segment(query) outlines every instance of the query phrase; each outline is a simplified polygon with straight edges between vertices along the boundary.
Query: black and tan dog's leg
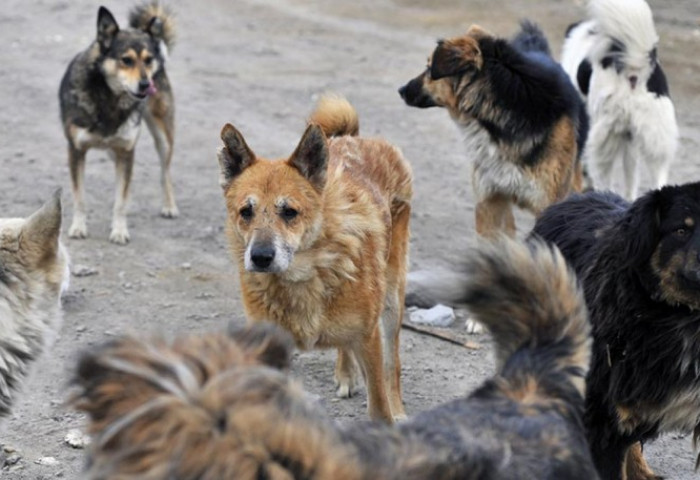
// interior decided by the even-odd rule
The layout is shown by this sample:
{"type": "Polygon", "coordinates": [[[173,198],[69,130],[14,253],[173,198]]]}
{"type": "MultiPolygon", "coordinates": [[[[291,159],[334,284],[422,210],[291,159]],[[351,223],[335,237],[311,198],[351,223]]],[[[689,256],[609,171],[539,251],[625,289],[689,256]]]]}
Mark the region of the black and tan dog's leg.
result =
{"type": "Polygon", "coordinates": [[[126,214],[127,210],[130,185],[134,160],[134,150],[114,150],[114,155],[116,175],[116,189],[111,232],[109,238],[111,242],[124,245],[128,243],[130,239],[127,224],[126,214]]]}
{"type": "Polygon", "coordinates": [[[163,194],[163,207],[160,214],[166,218],[175,218],[180,214],[176,204],[170,171],[170,167],[173,153],[174,135],[174,116],[172,95],[168,92],[160,91],[156,97],[150,100],[148,112],[145,116],[146,123],[153,138],[160,161],[161,171],[161,183],[163,194]]]}
{"type": "Polygon", "coordinates": [[[77,149],[70,145],[68,146],[68,156],[73,198],[73,219],[69,231],[70,238],[87,238],[87,228],[85,207],[84,200],[84,185],[85,161],[86,151],[77,149]]]}
{"type": "Polygon", "coordinates": [[[515,222],[512,207],[512,202],[510,198],[502,195],[494,195],[482,200],[478,202],[475,209],[476,225],[476,230],[479,236],[483,238],[490,239],[496,238],[499,234],[504,233],[513,239],[515,236],[515,222]]]}
{"type": "Polygon", "coordinates": [[[637,442],[629,447],[625,456],[625,470],[623,478],[626,480],[660,480],[664,477],[656,476],[653,471],[646,461],[643,455],[642,447],[640,442],[637,442]]]}

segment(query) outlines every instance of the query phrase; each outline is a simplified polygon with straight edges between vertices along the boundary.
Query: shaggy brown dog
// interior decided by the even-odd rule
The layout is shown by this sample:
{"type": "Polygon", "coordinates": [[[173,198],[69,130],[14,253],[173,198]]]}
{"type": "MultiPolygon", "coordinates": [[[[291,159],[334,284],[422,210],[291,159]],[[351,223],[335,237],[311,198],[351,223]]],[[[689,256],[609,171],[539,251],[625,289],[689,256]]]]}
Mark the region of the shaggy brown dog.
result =
{"type": "Polygon", "coordinates": [[[582,425],[584,383],[590,352],[589,326],[584,302],[575,278],[559,253],[539,244],[532,250],[518,243],[486,247],[471,260],[464,300],[477,318],[485,323],[494,336],[499,372],[471,394],[438,407],[395,427],[381,422],[364,422],[341,428],[318,407],[284,371],[290,359],[291,341],[276,328],[259,324],[233,334],[183,338],[173,343],[130,338],[115,340],[83,356],[78,367],[76,405],[89,416],[93,439],[87,478],[128,480],[301,479],[367,480],[374,479],[453,480],[462,479],[507,479],[596,480],[582,425]]]}

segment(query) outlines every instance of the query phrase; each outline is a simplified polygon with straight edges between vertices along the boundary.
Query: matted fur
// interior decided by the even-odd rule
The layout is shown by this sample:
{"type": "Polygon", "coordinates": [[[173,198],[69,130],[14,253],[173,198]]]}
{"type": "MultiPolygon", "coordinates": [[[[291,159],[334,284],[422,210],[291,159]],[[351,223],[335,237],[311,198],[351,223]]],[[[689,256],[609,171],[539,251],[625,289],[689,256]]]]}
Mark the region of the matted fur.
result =
{"type": "Polygon", "coordinates": [[[60,189],[46,204],[26,219],[14,218],[0,218],[0,416],[7,415],[23,382],[29,371],[32,362],[51,345],[61,322],[60,294],[68,287],[68,254],[60,241],[61,217],[60,189]]]}
{"type": "Polygon", "coordinates": [[[498,248],[486,248],[476,253],[469,266],[472,277],[464,294],[476,314],[492,331],[501,360],[498,373],[471,394],[435,408],[394,427],[378,422],[362,422],[340,427],[289,378],[284,370],[292,343],[278,329],[258,323],[227,338],[221,335],[183,338],[172,344],[124,337],[83,355],[76,374],[76,406],[89,415],[92,438],[87,479],[153,480],[283,479],[334,480],[407,479],[420,480],[495,479],[590,480],[597,478],[585,442],[581,418],[583,399],[580,388],[588,367],[589,329],[584,303],[574,277],[559,254],[544,245],[529,248],[509,242],[498,248]]]}
{"type": "Polygon", "coordinates": [[[511,40],[499,38],[474,25],[463,35],[440,41],[432,53],[427,69],[400,89],[399,93],[408,105],[421,108],[444,107],[463,132],[467,148],[467,156],[473,164],[472,184],[477,202],[475,210],[477,234],[491,238],[501,233],[515,236],[515,226],[512,208],[516,206],[529,210],[536,215],[547,206],[582,188],[583,172],[579,159],[587,134],[587,116],[584,105],[563,70],[551,57],[546,37],[534,23],[524,21],[518,34],[511,40]]]}
{"type": "Polygon", "coordinates": [[[289,330],[300,348],[340,348],[336,370],[337,393],[341,398],[351,395],[359,382],[355,361],[367,380],[369,415],[389,421],[404,416],[400,385],[399,334],[403,315],[412,181],[411,169],[398,148],[383,140],[356,137],[359,123],[354,108],[341,96],[324,96],[311,116],[306,130],[294,153],[287,159],[270,161],[257,157],[233,125],[226,125],[222,131],[224,146],[218,153],[227,212],[227,232],[233,257],[238,265],[243,301],[249,321],[272,321],[289,330]],[[341,135],[329,139],[326,135],[341,135]]]}
{"type": "Polygon", "coordinates": [[[71,238],[85,238],[88,234],[85,201],[85,164],[87,151],[94,148],[108,150],[116,164],[116,188],[110,241],[124,245],[131,240],[126,218],[136,142],[140,135],[141,121],[144,120],[153,138],[161,167],[161,182],[163,194],[162,216],[169,218],[178,216],[170,172],[174,140],[174,102],[172,90],[165,69],[168,48],[173,45],[174,27],[170,12],[155,2],[136,6],[130,13],[132,28],[121,29],[109,10],[101,6],[98,12],[96,39],[70,62],[62,80],[59,91],[61,118],[68,145],[68,161],[70,169],[74,208],[73,218],[68,233],[71,238]]]}
{"type": "Polygon", "coordinates": [[[586,425],[593,456],[603,479],[618,480],[624,478],[623,469],[625,461],[628,478],[651,479],[655,477],[644,461],[638,443],[652,440],[664,432],[680,431],[690,433],[700,424],[700,262],[700,182],[653,190],[631,204],[612,193],[592,193],[573,197],[547,209],[536,223],[533,234],[557,245],[575,268],[582,281],[593,327],[594,346],[590,373],[587,380],[587,398],[586,425]]]}

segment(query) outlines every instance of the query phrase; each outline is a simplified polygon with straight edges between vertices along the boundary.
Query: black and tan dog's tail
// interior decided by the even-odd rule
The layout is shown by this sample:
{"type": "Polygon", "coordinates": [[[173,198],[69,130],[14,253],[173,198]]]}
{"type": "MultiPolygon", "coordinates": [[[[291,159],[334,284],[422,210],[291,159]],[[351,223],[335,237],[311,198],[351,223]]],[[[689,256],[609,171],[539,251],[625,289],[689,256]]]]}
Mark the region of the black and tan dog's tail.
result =
{"type": "Polygon", "coordinates": [[[307,123],[319,125],[327,137],[341,136],[346,135],[357,136],[359,133],[359,119],[356,110],[348,100],[341,95],[333,94],[324,94],[319,100],[315,109],[309,118],[307,123]]]}
{"type": "Polygon", "coordinates": [[[493,336],[501,377],[512,375],[546,380],[553,385],[566,379],[583,395],[585,388],[585,377],[589,367],[591,344],[590,327],[584,298],[575,275],[557,249],[536,240],[527,244],[507,240],[502,240],[491,244],[481,246],[468,262],[466,288],[463,300],[474,318],[488,328],[493,336]]]}
{"type": "Polygon", "coordinates": [[[88,416],[92,439],[86,478],[155,479],[176,478],[181,480],[212,479],[355,478],[347,474],[357,469],[337,438],[337,432],[330,418],[318,412],[318,406],[307,397],[300,385],[288,378],[286,370],[293,348],[292,337],[273,325],[254,325],[227,335],[188,336],[172,342],[126,337],[108,343],[81,356],[74,380],[77,390],[73,398],[73,405],[88,416]]]}
{"type": "Polygon", "coordinates": [[[162,5],[161,1],[157,0],[149,2],[145,2],[132,8],[129,13],[129,27],[150,33],[165,44],[169,52],[172,51],[176,38],[174,17],[170,9],[162,5]]]}

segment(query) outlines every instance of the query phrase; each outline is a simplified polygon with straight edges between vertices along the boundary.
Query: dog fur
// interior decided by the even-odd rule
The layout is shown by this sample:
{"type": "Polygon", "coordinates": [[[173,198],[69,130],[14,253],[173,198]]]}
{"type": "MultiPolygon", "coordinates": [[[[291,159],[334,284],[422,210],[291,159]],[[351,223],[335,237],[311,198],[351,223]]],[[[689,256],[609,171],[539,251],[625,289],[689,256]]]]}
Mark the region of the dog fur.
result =
{"type": "Polygon", "coordinates": [[[516,235],[512,205],[526,209],[537,215],[547,206],[582,188],[583,172],[579,159],[587,134],[587,117],[584,104],[562,69],[551,57],[547,40],[541,30],[533,24],[524,20],[518,35],[510,41],[496,37],[477,26],[472,26],[466,34],[439,42],[432,54],[425,71],[400,88],[399,93],[408,105],[421,108],[445,107],[464,134],[468,156],[473,164],[472,184],[476,198],[476,230],[480,236],[493,237],[504,232],[511,236],[516,235]]]}
{"type": "Polygon", "coordinates": [[[584,301],[575,277],[559,253],[541,244],[532,249],[513,242],[501,246],[488,245],[470,260],[470,279],[463,298],[494,335],[499,372],[468,396],[449,402],[392,427],[382,422],[360,422],[341,427],[319,408],[286,373],[292,342],[276,327],[255,324],[226,338],[221,335],[183,338],[173,343],[132,338],[117,339],[84,355],[77,367],[75,405],[89,416],[89,429],[93,437],[87,479],[156,480],[176,477],[181,480],[234,478],[239,479],[433,480],[464,479],[546,479],[592,480],[597,478],[585,441],[582,422],[584,381],[590,356],[589,326],[584,301]]]}
{"type": "Polygon", "coordinates": [[[412,181],[411,168],[397,148],[382,140],[357,137],[359,123],[354,108],[342,97],[326,96],[321,99],[296,150],[288,159],[269,161],[256,157],[239,132],[228,123],[221,132],[224,147],[220,151],[221,181],[226,202],[228,233],[232,254],[239,267],[242,295],[248,319],[254,322],[273,321],[291,332],[298,346],[303,349],[335,347],[339,349],[336,373],[339,397],[350,396],[357,383],[356,360],[366,380],[369,416],[389,421],[405,416],[400,387],[399,334],[403,317],[412,181]],[[326,135],[338,135],[329,140],[326,135]]]}
{"type": "Polygon", "coordinates": [[[591,193],[571,198],[546,210],[536,223],[533,234],[557,245],[581,277],[593,327],[594,348],[588,382],[586,425],[594,460],[603,479],[640,479],[656,478],[643,460],[638,443],[652,440],[661,433],[673,431],[691,432],[700,425],[700,271],[700,182],[652,190],[631,204],[612,193],[591,193]],[[628,464],[624,473],[623,466],[626,455],[628,464]]]}
{"type": "Polygon", "coordinates": [[[144,119],[152,135],[160,161],[164,203],[161,215],[167,218],[177,217],[178,211],[174,196],[170,172],[174,138],[174,102],[172,90],[165,69],[168,50],[174,44],[174,27],[172,15],[157,3],[136,6],[130,13],[130,29],[120,29],[112,14],[104,7],[99,8],[96,40],[72,60],[62,80],[59,93],[61,116],[65,135],[68,141],[68,155],[74,203],[74,212],[69,234],[71,238],[85,238],[88,232],[84,197],[85,159],[87,151],[93,148],[107,149],[115,160],[117,185],[110,238],[113,243],[126,244],[130,239],[126,216],[129,189],[134,161],[134,149],[140,133],[141,120],[144,119]]]}
{"type": "Polygon", "coordinates": [[[586,147],[585,163],[589,166],[596,188],[605,190],[613,187],[613,169],[618,165],[622,165],[625,179],[624,196],[629,200],[636,198],[639,184],[641,164],[645,164],[651,176],[653,185],[658,188],[667,183],[669,170],[676,153],[679,133],[666,78],[658,59],[657,50],[659,38],[655,29],[651,10],[645,0],[592,0],[589,4],[589,20],[569,26],[562,52],[562,64],[575,85],[586,99],[591,121],[591,130],[586,147]]]}
{"type": "Polygon", "coordinates": [[[8,415],[33,361],[50,346],[61,323],[60,295],[68,286],[68,255],[60,240],[61,218],[60,190],[38,210],[27,218],[0,218],[0,417],[8,415]]]}

